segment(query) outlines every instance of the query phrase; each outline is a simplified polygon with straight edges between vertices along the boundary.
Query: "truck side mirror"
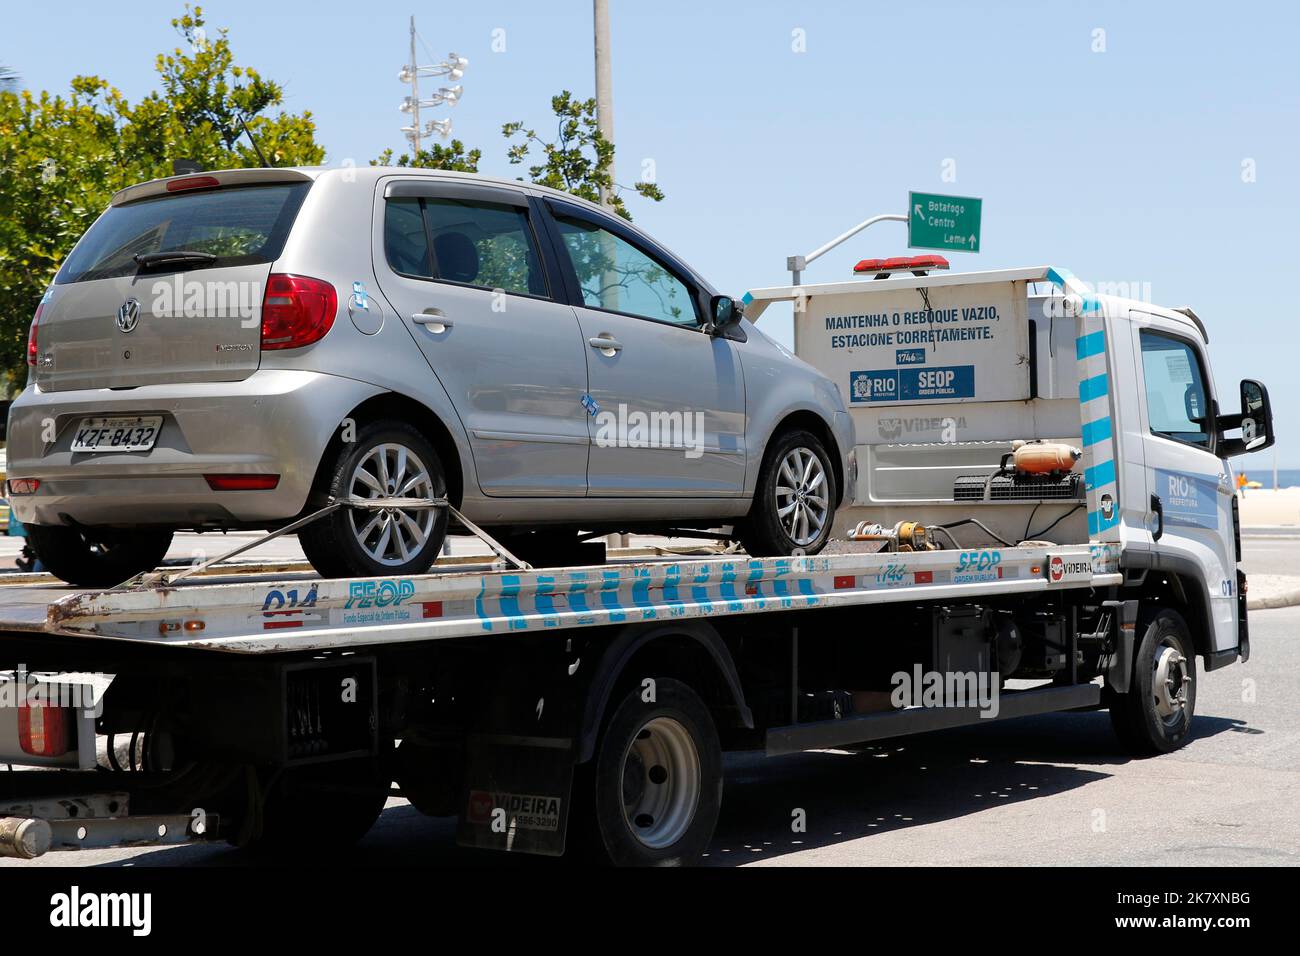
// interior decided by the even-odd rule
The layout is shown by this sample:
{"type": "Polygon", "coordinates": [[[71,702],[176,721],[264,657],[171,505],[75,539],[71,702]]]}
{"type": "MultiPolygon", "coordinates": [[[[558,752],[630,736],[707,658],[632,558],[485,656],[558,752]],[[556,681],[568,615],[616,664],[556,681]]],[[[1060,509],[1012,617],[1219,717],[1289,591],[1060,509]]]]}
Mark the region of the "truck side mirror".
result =
{"type": "Polygon", "coordinates": [[[1275,443],[1270,400],[1266,388],[1260,381],[1245,379],[1240,384],[1241,411],[1238,415],[1220,416],[1219,455],[1225,458],[1268,448],[1275,443]],[[1241,434],[1240,438],[1225,438],[1224,432],[1240,428],[1241,434]]]}

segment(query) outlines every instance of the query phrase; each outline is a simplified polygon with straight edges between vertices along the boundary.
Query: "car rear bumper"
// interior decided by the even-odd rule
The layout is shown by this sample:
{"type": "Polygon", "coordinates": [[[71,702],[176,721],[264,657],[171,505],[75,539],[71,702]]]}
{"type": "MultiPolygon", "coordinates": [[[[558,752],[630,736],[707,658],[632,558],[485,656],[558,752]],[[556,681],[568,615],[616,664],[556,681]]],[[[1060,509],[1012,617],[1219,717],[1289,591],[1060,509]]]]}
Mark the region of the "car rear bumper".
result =
{"type": "Polygon", "coordinates": [[[29,386],[12,406],[9,419],[8,477],[41,479],[34,494],[11,496],[10,505],[23,523],[192,527],[273,524],[294,516],[304,508],[323,451],[349,411],[382,389],[352,379],[297,370],[260,370],[240,382],[155,385],[125,390],[96,389],[43,393],[29,386]],[[154,448],[147,452],[71,453],[71,444],[78,422],[87,416],[161,414],[164,421],[154,448]],[[204,475],[279,475],[278,485],[272,490],[212,491],[204,475]]]}

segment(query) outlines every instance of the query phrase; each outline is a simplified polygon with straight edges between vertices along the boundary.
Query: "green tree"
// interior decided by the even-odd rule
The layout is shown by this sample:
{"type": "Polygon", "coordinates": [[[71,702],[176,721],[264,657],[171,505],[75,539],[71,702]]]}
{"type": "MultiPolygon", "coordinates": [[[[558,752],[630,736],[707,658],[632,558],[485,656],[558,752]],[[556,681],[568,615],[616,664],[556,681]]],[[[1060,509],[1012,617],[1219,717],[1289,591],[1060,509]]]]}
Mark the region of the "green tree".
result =
{"type": "Polygon", "coordinates": [[[394,162],[392,149],[385,149],[377,159],[371,161],[371,166],[392,166],[436,169],[472,173],[478,173],[478,164],[481,158],[481,150],[476,148],[466,152],[463,142],[455,138],[446,146],[436,143],[425,149],[421,149],[413,156],[404,153],[394,162]]]}
{"type": "MultiPolygon", "coordinates": [[[[548,141],[518,121],[503,124],[503,135],[511,142],[507,154],[511,165],[520,165],[529,158],[532,147],[540,147],[543,160],[527,168],[532,183],[561,190],[598,203],[603,189],[608,195],[607,205],[623,218],[632,219],[620,193],[625,189],[614,182],[610,173],[616,147],[598,131],[595,99],[577,100],[566,89],[550,101],[557,120],[556,138],[548,141]]],[[[661,201],[665,195],[656,183],[636,182],[632,188],[638,194],[654,201],[661,201]]]]}
{"type": "Polygon", "coordinates": [[[8,378],[10,391],[25,381],[25,335],[36,305],[62,260],[116,192],[128,185],[172,174],[173,159],[192,159],[209,169],[257,166],[261,163],[238,122],[242,118],[272,165],[311,165],[323,162],[325,152],[315,141],[315,127],[310,113],[292,114],[271,111],[282,103],[282,88],[250,69],[236,64],[224,29],[209,39],[201,7],[187,8],[171,23],[186,45],[156,59],[162,88],[132,105],[107,80],[93,76],[74,76],[67,95],[0,90],[0,368],[8,378]]]}

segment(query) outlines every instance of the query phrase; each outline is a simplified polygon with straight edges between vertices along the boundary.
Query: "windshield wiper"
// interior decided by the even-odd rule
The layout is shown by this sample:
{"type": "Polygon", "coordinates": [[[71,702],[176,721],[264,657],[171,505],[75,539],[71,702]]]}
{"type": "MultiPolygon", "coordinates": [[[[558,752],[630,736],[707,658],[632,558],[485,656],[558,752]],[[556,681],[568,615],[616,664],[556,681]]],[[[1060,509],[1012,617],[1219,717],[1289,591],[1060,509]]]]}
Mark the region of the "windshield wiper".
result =
{"type": "Polygon", "coordinates": [[[212,263],[218,258],[213,254],[189,250],[172,250],[143,254],[136,254],[132,257],[138,265],[143,268],[166,264],[190,262],[201,263],[212,263]]]}

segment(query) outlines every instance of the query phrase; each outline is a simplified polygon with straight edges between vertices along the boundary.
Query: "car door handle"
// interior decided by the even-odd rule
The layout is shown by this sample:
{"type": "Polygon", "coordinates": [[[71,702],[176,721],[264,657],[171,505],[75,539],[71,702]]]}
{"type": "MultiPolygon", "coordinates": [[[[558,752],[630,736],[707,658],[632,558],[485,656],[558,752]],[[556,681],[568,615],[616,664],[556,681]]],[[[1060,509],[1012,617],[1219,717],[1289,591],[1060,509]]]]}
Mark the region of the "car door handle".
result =
{"type": "Polygon", "coordinates": [[[454,325],[453,321],[445,316],[440,310],[430,309],[423,312],[411,314],[411,320],[417,324],[428,326],[438,326],[433,331],[441,331],[454,325]]]}
{"type": "Polygon", "coordinates": [[[610,336],[604,335],[589,338],[588,343],[590,347],[609,353],[614,353],[622,350],[623,346],[619,341],[610,336]]]}

